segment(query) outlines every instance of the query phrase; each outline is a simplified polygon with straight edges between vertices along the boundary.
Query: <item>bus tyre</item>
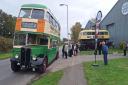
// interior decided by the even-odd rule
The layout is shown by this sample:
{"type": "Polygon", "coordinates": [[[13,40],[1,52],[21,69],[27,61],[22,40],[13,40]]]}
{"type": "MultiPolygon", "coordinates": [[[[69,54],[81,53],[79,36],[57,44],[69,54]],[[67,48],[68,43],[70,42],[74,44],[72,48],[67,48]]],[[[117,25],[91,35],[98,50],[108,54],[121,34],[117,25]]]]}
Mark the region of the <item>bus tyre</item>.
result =
{"type": "Polygon", "coordinates": [[[20,66],[18,66],[15,62],[14,64],[12,61],[11,66],[12,71],[16,72],[20,71],[20,66]]]}
{"type": "Polygon", "coordinates": [[[38,69],[39,73],[45,73],[46,71],[47,66],[47,62],[46,57],[43,61],[42,65],[40,65],[38,69]]]}

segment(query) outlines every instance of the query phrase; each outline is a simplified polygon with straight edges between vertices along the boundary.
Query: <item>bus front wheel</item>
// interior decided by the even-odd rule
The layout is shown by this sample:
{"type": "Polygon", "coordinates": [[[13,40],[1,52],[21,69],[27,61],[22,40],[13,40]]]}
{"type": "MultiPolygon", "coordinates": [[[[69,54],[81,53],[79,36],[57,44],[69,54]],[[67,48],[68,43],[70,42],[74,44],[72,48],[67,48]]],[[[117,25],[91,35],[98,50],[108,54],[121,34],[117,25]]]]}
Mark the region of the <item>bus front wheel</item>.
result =
{"type": "Polygon", "coordinates": [[[20,71],[20,66],[18,66],[15,62],[14,64],[12,61],[11,66],[12,71],[16,72],[20,71]]]}
{"type": "Polygon", "coordinates": [[[45,73],[46,71],[47,66],[47,62],[46,57],[43,61],[42,65],[40,65],[38,69],[39,73],[45,73]]]}

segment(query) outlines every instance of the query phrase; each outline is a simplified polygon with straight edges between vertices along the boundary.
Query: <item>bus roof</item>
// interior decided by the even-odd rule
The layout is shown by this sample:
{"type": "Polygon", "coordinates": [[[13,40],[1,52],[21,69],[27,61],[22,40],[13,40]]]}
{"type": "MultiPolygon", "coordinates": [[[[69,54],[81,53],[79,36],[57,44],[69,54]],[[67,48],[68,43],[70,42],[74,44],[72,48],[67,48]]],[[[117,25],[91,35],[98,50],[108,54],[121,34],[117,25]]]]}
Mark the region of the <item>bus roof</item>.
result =
{"type": "Polygon", "coordinates": [[[36,8],[43,9],[43,8],[47,9],[47,6],[40,4],[25,4],[20,7],[22,8],[36,8]]]}
{"type": "MultiPolygon", "coordinates": [[[[83,30],[80,32],[95,32],[95,30],[83,30]]],[[[108,32],[108,30],[99,30],[99,32],[108,32]]]]}
{"type": "Polygon", "coordinates": [[[22,8],[20,9],[25,8],[38,9],[45,9],[49,12],[59,25],[60,29],[61,28],[59,23],[55,16],[53,15],[50,9],[47,9],[49,8],[45,5],[39,4],[24,4],[20,7],[22,8]]]}

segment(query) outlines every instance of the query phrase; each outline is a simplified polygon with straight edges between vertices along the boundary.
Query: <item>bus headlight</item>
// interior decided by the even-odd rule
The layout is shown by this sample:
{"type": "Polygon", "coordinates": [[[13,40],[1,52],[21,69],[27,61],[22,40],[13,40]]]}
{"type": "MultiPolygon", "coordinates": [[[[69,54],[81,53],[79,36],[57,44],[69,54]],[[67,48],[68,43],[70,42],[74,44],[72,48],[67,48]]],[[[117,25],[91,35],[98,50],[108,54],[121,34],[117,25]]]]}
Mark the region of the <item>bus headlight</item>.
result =
{"type": "Polygon", "coordinates": [[[34,56],[33,55],[32,60],[36,61],[34,60],[37,60],[36,56],[34,56]]]}
{"type": "Polygon", "coordinates": [[[15,57],[17,59],[20,57],[16,54],[15,57]]]}

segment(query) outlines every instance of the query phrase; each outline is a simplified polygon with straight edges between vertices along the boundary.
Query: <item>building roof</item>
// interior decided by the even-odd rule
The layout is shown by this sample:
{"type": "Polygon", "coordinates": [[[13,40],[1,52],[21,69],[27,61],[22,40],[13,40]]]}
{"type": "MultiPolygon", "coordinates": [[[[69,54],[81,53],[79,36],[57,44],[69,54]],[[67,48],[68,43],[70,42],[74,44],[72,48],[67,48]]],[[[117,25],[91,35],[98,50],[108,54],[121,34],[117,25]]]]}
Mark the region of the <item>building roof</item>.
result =
{"type": "Polygon", "coordinates": [[[95,22],[96,23],[95,19],[92,19],[88,21],[85,27],[85,29],[90,29],[95,26],[95,22]]]}
{"type": "Polygon", "coordinates": [[[47,6],[40,4],[25,4],[20,7],[22,8],[41,8],[39,9],[43,8],[46,8],[47,10],[47,6]]]}

